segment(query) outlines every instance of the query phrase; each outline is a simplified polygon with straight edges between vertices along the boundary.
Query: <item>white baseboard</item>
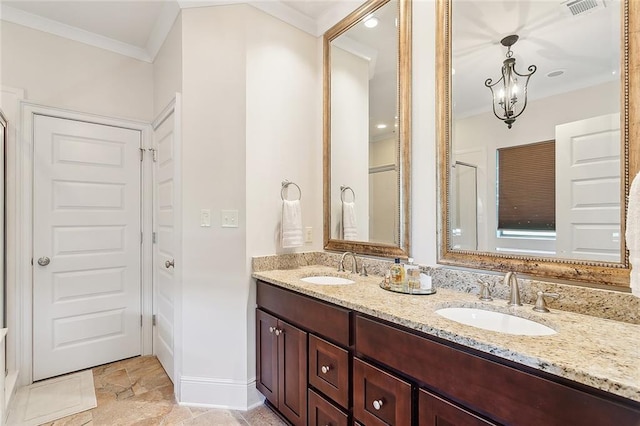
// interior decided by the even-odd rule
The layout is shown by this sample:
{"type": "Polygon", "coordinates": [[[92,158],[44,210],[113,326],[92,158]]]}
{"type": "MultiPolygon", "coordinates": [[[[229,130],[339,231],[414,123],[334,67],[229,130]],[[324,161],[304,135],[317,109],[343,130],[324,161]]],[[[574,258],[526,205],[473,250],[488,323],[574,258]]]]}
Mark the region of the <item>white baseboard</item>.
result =
{"type": "Polygon", "coordinates": [[[180,380],[180,405],[207,408],[219,408],[246,411],[263,403],[264,397],[257,391],[255,379],[253,379],[248,382],[243,382],[225,379],[216,379],[196,377],[182,376],[180,380]]]}

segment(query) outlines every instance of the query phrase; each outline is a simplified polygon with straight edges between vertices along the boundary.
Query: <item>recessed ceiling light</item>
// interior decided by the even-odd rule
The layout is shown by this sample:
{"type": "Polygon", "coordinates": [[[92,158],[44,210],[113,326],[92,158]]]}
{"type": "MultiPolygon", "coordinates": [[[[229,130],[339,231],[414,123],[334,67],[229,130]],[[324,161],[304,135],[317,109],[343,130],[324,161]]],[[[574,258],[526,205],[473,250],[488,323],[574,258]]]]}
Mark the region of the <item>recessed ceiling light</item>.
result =
{"type": "Polygon", "coordinates": [[[375,17],[373,15],[369,15],[364,21],[364,25],[368,28],[373,28],[377,26],[379,22],[379,20],[375,17]]]}
{"type": "Polygon", "coordinates": [[[561,69],[560,69],[549,72],[545,75],[550,78],[551,78],[560,76],[564,74],[565,70],[561,69]]]}
{"type": "Polygon", "coordinates": [[[379,124],[375,127],[378,129],[384,129],[388,126],[385,124],[379,124]]]}

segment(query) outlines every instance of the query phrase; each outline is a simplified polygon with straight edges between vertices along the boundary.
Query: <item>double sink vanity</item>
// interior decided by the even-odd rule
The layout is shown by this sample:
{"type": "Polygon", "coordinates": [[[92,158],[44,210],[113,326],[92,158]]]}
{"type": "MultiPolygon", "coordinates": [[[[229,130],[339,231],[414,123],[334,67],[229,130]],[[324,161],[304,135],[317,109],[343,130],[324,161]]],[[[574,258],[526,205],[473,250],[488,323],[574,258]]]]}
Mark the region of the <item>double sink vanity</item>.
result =
{"type": "MultiPolygon", "coordinates": [[[[253,259],[253,275],[257,284],[256,337],[257,387],[273,408],[294,425],[448,425],[640,426],[640,299],[628,293],[631,266],[622,223],[628,209],[629,183],[639,171],[638,115],[639,84],[630,71],[640,68],[638,37],[640,2],[623,0],[570,22],[548,2],[521,0],[510,2],[435,0],[435,132],[436,158],[419,158],[411,152],[411,132],[424,123],[412,120],[412,82],[423,77],[412,73],[412,23],[431,24],[412,14],[412,0],[369,0],[326,32],[323,38],[324,92],[323,135],[323,252],[290,254],[253,259]],[[491,113],[486,84],[498,70],[499,40],[507,35],[518,40],[519,68],[531,63],[552,70],[575,65],[559,61],[569,49],[583,70],[598,70],[586,60],[593,57],[620,70],[588,79],[602,83],[579,91],[538,79],[538,97],[512,127],[494,123],[512,116],[491,113]],[[562,160],[573,156],[562,150],[570,146],[580,163],[610,164],[612,173],[585,169],[575,176],[559,166],[547,189],[555,193],[556,205],[548,219],[538,220],[537,213],[551,202],[509,209],[500,208],[498,155],[508,148],[534,146],[554,140],[553,157],[562,160]],[[402,294],[385,290],[379,285],[392,262],[379,260],[425,255],[411,248],[411,220],[437,217],[437,226],[423,238],[437,241],[437,267],[421,269],[431,276],[437,293],[428,295],[402,294]],[[412,209],[412,161],[426,169],[437,167],[437,204],[412,209]],[[562,129],[599,117],[608,117],[610,137],[595,139],[574,134],[567,143],[562,129]],[[367,256],[368,277],[338,270],[346,252],[367,256]],[[587,42],[581,55],[570,41],[594,35],[594,28],[603,29],[608,41],[600,52],[587,42]],[[365,27],[372,16],[392,32],[376,40],[365,27]],[[358,229],[345,229],[345,205],[355,204],[358,229]],[[379,54],[375,63],[360,63],[367,56],[355,47],[364,45],[379,54]],[[512,271],[528,277],[520,290],[512,271]],[[520,22],[520,36],[510,33],[513,22],[520,22]],[[388,115],[367,106],[389,106],[388,115]],[[536,43],[553,35],[541,50],[536,43]],[[390,152],[383,161],[373,153],[390,152]],[[509,213],[523,213],[512,222],[509,213]],[[602,159],[585,156],[602,152],[602,159]],[[393,88],[382,98],[383,88],[393,88]],[[474,99],[483,105],[465,104],[474,99]]],[[[526,164],[537,180],[538,167],[526,157],[526,164]]],[[[529,195],[531,179],[515,192],[529,195]]],[[[520,104],[527,105],[525,88],[520,104]]]]}
{"type": "Polygon", "coordinates": [[[477,292],[467,293],[435,281],[437,293],[427,296],[393,293],[380,288],[381,275],[362,276],[337,270],[335,266],[307,265],[283,269],[253,270],[257,283],[257,386],[274,408],[294,425],[437,425],[505,424],[514,425],[640,425],[640,326],[551,308],[549,313],[536,313],[531,304],[515,307],[508,306],[507,300],[480,301],[477,292]],[[462,312],[464,316],[451,319],[449,312],[462,312]],[[504,330],[489,330],[496,324],[504,324],[504,330]],[[512,324],[514,317],[528,324],[512,324]],[[485,322],[485,315],[499,315],[485,322]]]}

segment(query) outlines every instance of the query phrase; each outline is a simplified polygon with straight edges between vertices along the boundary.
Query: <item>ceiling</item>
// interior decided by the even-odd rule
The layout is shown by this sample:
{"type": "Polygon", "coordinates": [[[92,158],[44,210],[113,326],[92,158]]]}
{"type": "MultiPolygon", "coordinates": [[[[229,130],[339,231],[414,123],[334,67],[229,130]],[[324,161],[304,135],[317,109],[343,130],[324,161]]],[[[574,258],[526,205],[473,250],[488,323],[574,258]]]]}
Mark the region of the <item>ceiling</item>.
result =
{"type": "Polygon", "coordinates": [[[149,62],[153,61],[181,9],[188,8],[239,3],[248,3],[315,36],[319,36],[340,19],[360,5],[363,1],[325,0],[291,0],[287,1],[265,0],[254,2],[243,0],[163,0],[119,0],[1,0],[0,5],[0,19],[65,37],[149,62]]]}
{"type": "Polygon", "coordinates": [[[501,69],[507,49],[499,43],[501,39],[512,34],[517,34],[519,39],[512,48],[518,73],[525,74],[531,64],[538,68],[530,80],[528,89],[529,101],[618,79],[620,70],[620,33],[621,0],[585,0],[598,6],[575,15],[567,8],[567,3],[580,3],[561,0],[540,0],[524,1],[502,0],[481,1],[473,0],[454,0],[452,8],[452,67],[455,73],[452,79],[454,116],[460,118],[491,110],[491,93],[484,83],[489,77],[495,82],[501,78],[501,69]],[[555,76],[547,76],[555,71],[563,71],[555,76]]]}

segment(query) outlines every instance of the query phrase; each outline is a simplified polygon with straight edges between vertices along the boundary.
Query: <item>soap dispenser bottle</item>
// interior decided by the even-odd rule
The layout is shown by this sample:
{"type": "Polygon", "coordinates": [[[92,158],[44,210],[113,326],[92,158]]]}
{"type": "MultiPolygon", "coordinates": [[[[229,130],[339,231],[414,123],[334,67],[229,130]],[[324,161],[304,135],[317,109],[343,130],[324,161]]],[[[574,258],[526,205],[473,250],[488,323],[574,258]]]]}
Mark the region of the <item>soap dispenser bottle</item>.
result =
{"type": "Polygon", "coordinates": [[[403,266],[400,262],[400,258],[396,258],[395,263],[391,266],[390,271],[391,284],[396,285],[400,285],[404,283],[405,279],[405,270],[403,266]]]}

